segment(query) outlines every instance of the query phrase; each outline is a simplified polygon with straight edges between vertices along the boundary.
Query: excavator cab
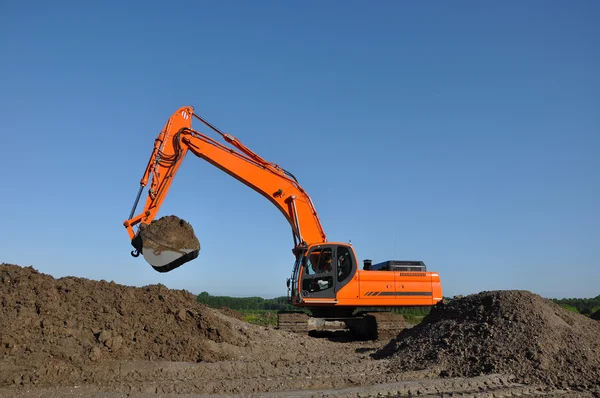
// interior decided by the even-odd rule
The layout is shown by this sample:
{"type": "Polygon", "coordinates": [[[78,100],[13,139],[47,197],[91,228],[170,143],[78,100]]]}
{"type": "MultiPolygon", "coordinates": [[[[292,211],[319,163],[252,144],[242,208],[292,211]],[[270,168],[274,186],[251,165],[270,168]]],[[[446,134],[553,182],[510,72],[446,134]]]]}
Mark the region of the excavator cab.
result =
{"type": "Polygon", "coordinates": [[[354,250],[350,245],[342,243],[314,244],[297,253],[297,258],[289,284],[292,303],[299,304],[308,300],[319,299],[335,299],[337,292],[349,282],[357,270],[357,264],[354,250]]]}

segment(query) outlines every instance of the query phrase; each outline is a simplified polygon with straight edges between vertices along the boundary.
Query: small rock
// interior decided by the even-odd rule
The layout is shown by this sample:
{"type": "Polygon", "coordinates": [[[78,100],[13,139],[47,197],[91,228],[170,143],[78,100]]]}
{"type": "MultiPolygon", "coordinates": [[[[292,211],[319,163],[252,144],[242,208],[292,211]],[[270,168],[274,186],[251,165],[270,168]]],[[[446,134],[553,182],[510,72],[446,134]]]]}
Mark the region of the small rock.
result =
{"type": "Polygon", "coordinates": [[[118,335],[114,337],[109,339],[105,344],[111,351],[116,351],[122,346],[123,340],[122,336],[118,335]]]}
{"type": "Polygon", "coordinates": [[[186,318],[187,312],[185,309],[181,309],[176,313],[176,317],[180,320],[184,320],[186,318]]]}
{"type": "Polygon", "coordinates": [[[99,334],[97,339],[99,343],[105,344],[111,337],[111,332],[106,330],[102,330],[99,334]]]}
{"type": "Polygon", "coordinates": [[[101,352],[100,348],[96,347],[93,347],[90,351],[89,358],[91,361],[95,361],[94,362],[99,360],[101,356],[101,352]]]}

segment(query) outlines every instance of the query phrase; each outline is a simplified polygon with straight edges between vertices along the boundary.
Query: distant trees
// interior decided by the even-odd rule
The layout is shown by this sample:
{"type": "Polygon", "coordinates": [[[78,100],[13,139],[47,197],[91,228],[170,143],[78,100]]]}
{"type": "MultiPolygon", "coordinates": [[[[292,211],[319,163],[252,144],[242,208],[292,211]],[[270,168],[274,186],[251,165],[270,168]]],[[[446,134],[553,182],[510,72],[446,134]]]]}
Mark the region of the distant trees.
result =
{"type": "Polygon", "coordinates": [[[212,308],[216,308],[227,307],[236,310],[245,312],[249,311],[270,310],[276,311],[281,310],[292,310],[294,307],[287,303],[287,297],[279,297],[271,299],[265,299],[261,297],[241,297],[219,296],[213,296],[206,292],[202,292],[197,297],[197,301],[206,305],[212,308]]]}
{"type": "Polygon", "coordinates": [[[555,299],[550,300],[554,302],[571,311],[576,312],[588,316],[590,316],[597,311],[600,310],[600,294],[594,298],[577,298],[555,299]]]}
{"type": "Polygon", "coordinates": [[[576,307],[566,304],[562,303],[564,304],[560,304],[560,306],[567,310],[575,313],[579,313],[579,311],[576,307]]]}
{"type": "MultiPolygon", "coordinates": [[[[226,307],[243,312],[294,310],[296,308],[289,304],[286,296],[269,299],[265,299],[261,297],[241,297],[219,296],[213,296],[206,292],[202,292],[197,297],[197,301],[207,305],[212,308],[217,308],[226,307]]],[[[594,313],[600,310],[600,295],[593,298],[580,298],[550,299],[554,302],[571,311],[590,316],[594,313]]],[[[402,314],[407,317],[416,318],[421,318],[429,313],[431,307],[407,307],[393,309],[394,312],[402,314]]]]}

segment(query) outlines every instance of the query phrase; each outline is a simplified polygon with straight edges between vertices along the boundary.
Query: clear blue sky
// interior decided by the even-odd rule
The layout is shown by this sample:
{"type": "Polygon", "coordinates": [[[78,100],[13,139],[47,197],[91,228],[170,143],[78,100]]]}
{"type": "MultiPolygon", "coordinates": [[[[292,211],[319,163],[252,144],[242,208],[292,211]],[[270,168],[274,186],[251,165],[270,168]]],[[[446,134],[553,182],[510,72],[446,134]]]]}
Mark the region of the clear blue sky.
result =
{"type": "Polygon", "coordinates": [[[532,1],[525,2],[277,1],[144,2],[4,1],[0,7],[0,122],[2,156],[0,210],[0,261],[32,266],[56,277],[71,275],[138,286],[157,283],[198,293],[275,296],[286,294],[285,281],[292,268],[292,234],[284,218],[266,199],[207,163],[190,155],[181,168],[159,215],[176,214],[192,223],[203,246],[198,259],[168,274],[158,274],[140,258],[134,260],[124,227],[155,137],[173,111],[184,105],[193,105],[198,113],[266,158],[294,173],[313,199],[330,240],[352,241],[360,260],[419,259],[442,276],[445,296],[494,289],[526,289],[548,297],[588,297],[600,294],[600,2],[532,1]]]}

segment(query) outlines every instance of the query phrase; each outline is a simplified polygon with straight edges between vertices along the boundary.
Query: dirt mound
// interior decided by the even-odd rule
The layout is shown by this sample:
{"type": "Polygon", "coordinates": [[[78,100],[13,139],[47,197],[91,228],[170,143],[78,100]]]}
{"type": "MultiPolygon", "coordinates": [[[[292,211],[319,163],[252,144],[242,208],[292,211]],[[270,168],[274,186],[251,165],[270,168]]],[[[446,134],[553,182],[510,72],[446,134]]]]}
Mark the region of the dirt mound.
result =
{"type": "Polygon", "coordinates": [[[180,290],[171,290],[160,284],[138,288],[119,285],[112,282],[98,281],[69,277],[58,279],[40,273],[31,267],[24,268],[13,265],[1,264],[0,269],[0,290],[2,294],[0,330],[0,353],[5,357],[10,356],[26,362],[53,358],[78,363],[103,359],[157,359],[187,361],[214,361],[222,358],[209,350],[209,342],[226,343],[234,345],[244,344],[241,334],[212,313],[206,306],[197,302],[193,294],[180,290]]]}
{"type": "Polygon", "coordinates": [[[442,376],[472,376],[495,373],[512,374],[520,381],[526,383],[540,383],[556,387],[587,388],[600,385],[600,323],[578,314],[567,311],[551,301],[526,291],[491,291],[468,296],[437,305],[419,326],[404,331],[378,354],[382,356],[391,355],[391,368],[395,371],[419,370],[428,368],[442,376]]]}
{"type": "Polygon", "coordinates": [[[161,251],[169,249],[172,250],[180,250],[184,249],[199,250],[201,245],[195,234],[192,226],[188,222],[173,215],[169,215],[153,221],[148,225],[143,226],[141,230],[141,234],[143,238],[144,249],[152,248],[157,256],[161,251]]]}
{"type": "Polygon", "coordinates": [[[595,320],[600,320],[600,310],[599,310],[595,312],[591,315],[591,318],[595,320]]]}
{"type": "MultiPolygon", "coordinates": [[[[365,366],[377,374],[381,373],[376,364],[363,364],[352,346],[337,346],[330,342],[250,324],[238,319],[239,315],[230,310],[232,317],[198,302],[195,296],[186,291],[169,289],[160,284],[141,287],[125,286],[110,282],[71,277],[55,279],[32,268],[0,263],[0,386],[26,385],[49,386],[91,384],[144,391],[144,385],[158,378],[168,383],[186,379],[191,374],[202,380],[187,387],[194,391],[217,393],[230,387],[232,393],[242,388],[259,391],[266,372],[272,374],[283,372],[285,380],[304,377],[306,372],[331,367],[331,353],[334,349],[336,364],[350,372],[364,373],[365,366]],[[235,384],[230,381],[247,374],[248,380],[235,384]]],[[[332,369],[333,376],[339,380],[338,370],[332,369]]]]}
{"type": "Polygon", "coordinates": [[[0,385],[41,381],[52,384],[83,381],[92,376],[83,374],[90,366],[113,361],[134,360],[212,362],[250,357],[256,360],[268,361],[274,358],[294,359],[299,354],[298,341],[293,341],[285,336],[268,336],[265,330],[227,316],[198,302],[195,296],[186,291],[169,289],[159,284],[139,288],[103,281],[94,281],[83,278],[69,277],[57,279],[31,268],[1,263],[0,271],[0,385]]]}

